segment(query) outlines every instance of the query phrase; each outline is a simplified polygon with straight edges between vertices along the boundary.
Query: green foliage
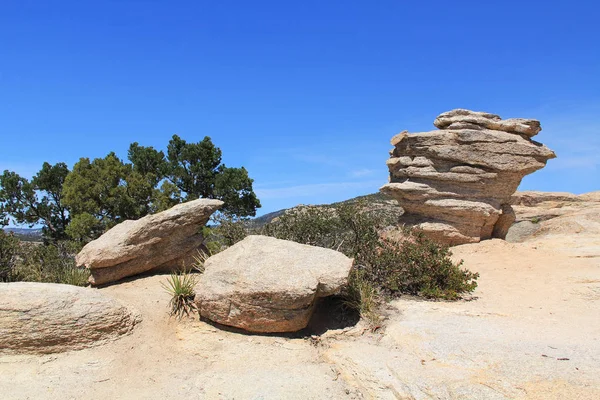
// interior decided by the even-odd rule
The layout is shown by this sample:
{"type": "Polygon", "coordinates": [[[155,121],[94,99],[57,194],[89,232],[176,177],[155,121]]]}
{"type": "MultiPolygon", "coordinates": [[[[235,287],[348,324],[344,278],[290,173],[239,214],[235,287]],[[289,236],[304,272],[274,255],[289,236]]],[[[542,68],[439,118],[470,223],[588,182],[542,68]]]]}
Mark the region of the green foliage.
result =
{"type": "Polygon", "coordinates": [[[451,258],[451,253],[448,247],[440,245],[417,231],[405,231],[406,236],[401,242],[381,239],[378,250],[370,261],[367,270],[369,280],[375,283],[385,293],[392,297],[396,297],[401,294],[409,294],[434,299],[457,300],[462,294],[473,292],[477,286],[478,273],[473,273],[465,269],[461,269],[462,261],[454,263],[451,258]]]}
{"type": "Polygon", "coordinates": [[[197,143],[188,143],[175,134],[168,144],[166,166],[166,178],[178,188],[187,200],[202,198],[221,199],[225,203],[221,211],[238,217],[254,216],[261,204],[253,191],[252,185],[253,180],[249,178],[246,168],[230,168],[221,163],[222,159],[222,151],[212,143],[210,136],[197,143]]]}
{"type": "Polygon", "coordinates": [[[195,199],[200,197],[211,198],[214,191],[215,183],[219,167],[221,163],[222,151],[214,145],[209,137],[206,137],[201,141],[197,143],[188,143],[177,135],[174,134],[168,145],[167,150],[168,176],[170,181],[176,185],[180,190],[186,194],[189,199],[195,199]]]}
{"type": "Polygon", "coordinates": [[[14,271],[17,261],[19,249],[19,240],[12,234],[6,233],[0,228],[0,282],[4,282],[13,281],[15,278],[14,271]]]}
{"type": "Polygon", "coordinates": [[[33,226],[40,223],[44,225],[44,235],[55,240],[65,239],[65,229],[69,221],[69,214],[62,197],[62,188],[69,171],[65,163],[59,163],[52,166],[48,163],[44,163],[41,170],[30,181],[14,172],[6,170],[0,177],[0,225],[6,225],[7,215],[12,216],[17,223],[33,226]]]}
{"type": "Polygon", "coordinates": [[[182,271],[184,272],[171,274],[166,283],[162,282],[161,284],[163,287],[171,296],[169,304],[169,312],[171,316],[176,316],[178,319],[189,315],[197,310],[194,300],[195,295],[194,288],[197,283],[197,275],[190,272],[182,271]]]}
{"type": "Polygon", "coordinates": [[[168,209],[184,201],[181,195],[181,192],[175,185],[168,181],[163,181],[159,189],[154,189],[153,200],[153,209],[157,212],[163,211],[168,209]]]}
{"type": "Polygon", "coordinates": [[[67,235],[73,240],[82,243],[86,243],[100,236],[103,232],[105,228],[99,219],[87,212],[85,212],[74,215],[66,229],[67,235]]]}
{"type": "Polygon", "coordinates": [[[89,277],[89,272],[84,269],[80,269],[76,267],[74,257],[75,253],[80,249],[77,244],[66,242],[57,242],[44,245],[43,244],[21,243],[18,254],[18,261],[14,266],[11,281],[46,282],[47,283],[60,283],[81,286],[85,286],[89,277]]]}
{"type": "Polygon", "coordinates": [[[268,236],[272,236],[277,238],[315,246],[337,249],[343,242],[344,236],[338,216],[334,209],[329,208],[310,206],[303,206],[287,211],[275,219],[270,223],[263,226],[261,233],[268,236]]]}
{"type": "Polygon", "coordinates": [[[238,168],[231,168],[221,165],[218,169],[218,173],[215,180],[215,184],[213,193],[207,197],[214,198],[224,201],[223,212],[229,215],[242,217],[255,216],[257,208],[261,207],[260,202],[254,192],[252,187],[253,179],[250,178],[247,171],[244,167],[238,168]]]}
{"type": "Polygon", "coordinates": [[[404,294],[421,296],[426,298],[456,300],[463,294],[472,292],[476,287],[477,274],[461,268],[462,262],[457,264],[452,261],[449,248],[432,241],[419,232],[405,230],[402,240],[396,241],[384,239],[382,233],[388,226],[394,224],[395,215],[388,214],[384,210],[370,207],[368,203],[359,200],[352,203],[341,203],[333,207],[301,207],[289,210],[263,227],[261,233],[279,238],[337,250],[355,259],[356,268],[352,273],[349,287],[346,294],[347,303],[372,322],[377,322],[375,308],[380,294],[394,298],[404,294]]]}
{"type": "MultiPolygon", "coordinates": [[[[74,165],[73,170],[67,177],[63,189],[64,201],[74,217],[84,213],[94,217],[96,221],[93,224],[87,215],[84,221],[91,227],[101,226],[103,231],[127,219],[137,219],[148,214],[151,210],[151,204],[153,188],[145,177],[134,171],[132,165],[123,163],[114,153],[110,153],[104,158],[98,158],[91,161],[87,158],[82,158],[74,165]]],[[[79,221],[77,229],[71,227],[70,232],[79,231],[85,225],[79,221]]],[[[84,236],[80,231],[78,237],[84,236]]]]}
{"type": "MultiPolygon", "coordinates": [[[[217,242],[221,244],[220,247],[229,247],[242,240],[250,234],[248,226],[249,222],[247,219],[234,217],[230,215],[222,214],[214,214],[212,220],[216,225],[208,231],[205,231],[205,238],[213,237],[211,242],[219,241],[217,242]]],[[[210,254],[215,254],[217,251],[214,251],[210,254]]]]}
{"type": "Polygon", "coordinates": [[[153,147],[146,147],[140,146],[136,141],[130,145],[128,152],[128,158],[133,165],[134,171],[148,180],[152,187],[156,187],[165,176],[167,171],[167,166],[165,162],[165,156],[164,152],[155,150],[153,147]]]}
{"type": "Polygon", "coordinates": [[[394,223],[394,217],[377,210],[370,209],[369,204],[363,201],[358,201],[353,203],[341,203],[334,207],[304,206],[289,210],[262,228],[261,233],[270,236],[316,246],[334,249],[354,258],[357,264],[364,264],[372,257],[378,246],[379,240],[379,231],[394,223]]]}
{"type": "Polygon", "coordinates": [[[359,315],[366,320],[373,326],[377,326],[381,320],[381,316],[378,312],[378,308],[380,301],[379,291],[366,275],[362,269],[358,268],[353,268],[349,277],[349,283],[344,294],[344,304],[351,309],[358,311],[359,315]]]}
{"type": "Polygon", "coordinates": [[[30,225],[43,224],[45,238],[55,240],[72,239],[83,242],[94,239],[113,226],[127,219],[135,220],[152,213],[162,211],[182,202],[199,198],[221,199],[225,202],[222,212],[234,218],[253,216],[260,204],[252,188],[253,181],[245,168],[230,168],[221,163],[222,151],[207,137],[197,143],[189,143],[174,134],[168,145],[167,154],[152,147],[144,147],[135,142],[130,145],[128,152],[129,163],[123,162],[112,152],[103,158],[80,158],[70,173],[65,163],[53,165],[46,163],[31,181],[7,170],[0,177],[0,227],[7,225],[11,217],[16,223],[30,225]]]}

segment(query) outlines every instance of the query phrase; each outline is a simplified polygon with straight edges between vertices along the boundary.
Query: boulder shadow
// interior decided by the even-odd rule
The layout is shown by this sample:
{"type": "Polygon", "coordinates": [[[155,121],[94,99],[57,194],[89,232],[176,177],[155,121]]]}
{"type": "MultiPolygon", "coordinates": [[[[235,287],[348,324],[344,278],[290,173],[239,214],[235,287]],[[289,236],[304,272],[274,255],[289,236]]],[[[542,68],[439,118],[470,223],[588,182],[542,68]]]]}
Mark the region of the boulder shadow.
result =
{"type": "Polygon", "coordinates": [[[309,338],[313,336],[319,336],[330,330],[335,330],[347,328],[355,326],[360,321],[360,315],[357,310],[353,310],[346,305],[343,296],[330,296],[316,300],[318,302],[306,328],[295,332],[275,332],[271,333],[259,332],[251,332],[238,328],[220,324],[202,317],[201,316],[200,320],[220,330],[228,332],[251,336],[281,337],[288,338],[309,338]]]}
{"type": "Polygon", "coordinates": [[[311,336],[315,335],[319,336],[330,330],[337,330],[355,326],[360,321],[360,315],[358,311],[347,306],[344,296],[329,296],[319,299],[314,312],[306,328],[300,331],[306,336],[311,336]]]}

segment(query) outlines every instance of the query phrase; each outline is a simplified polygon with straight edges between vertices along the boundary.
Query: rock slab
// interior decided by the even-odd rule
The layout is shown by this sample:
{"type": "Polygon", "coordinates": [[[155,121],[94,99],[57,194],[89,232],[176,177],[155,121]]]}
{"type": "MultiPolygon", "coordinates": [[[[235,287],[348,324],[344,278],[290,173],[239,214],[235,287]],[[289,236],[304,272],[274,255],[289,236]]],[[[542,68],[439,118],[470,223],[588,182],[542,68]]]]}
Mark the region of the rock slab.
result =
{"type": "Polygon", "coordinates": [[[0,353],[17,354],[53,353],[86,348],[99,345],[117,339],[123,335],[130,333],[136,324],[142,320],[137,312],[102,294],[94,289],[59,284],[45,283],[17,282],[19,283],[0,283],[0,353]]]}
{"type": "Polygon", "coordinates": [[[223,325],[231,326],[253,332],[294,332],[306,327],[313,312],[317,298],[338,294],[347,283],[353,260],[334,250],[311,246],[264,236],[250,236],[226,250],[209,258],[205,264],[205,271],[196,289],[195,301],[202,317],[223,325]]]}
{"type": "Polygon", "coordinates": [[[511,205],[511,196],[516,190],[524,176],[544,167],[548,160],[556,157],[554,152],[531,138],[541,131],[540,121],[520,118],[502,120],[498,115],[461,109],[440,114],[433,123],[440,130],[411,134],[405,131],[393,137],[391,141],[393,146],[387,164],[390,174],[390,183],[382,187],[381,191],[394,197],[405,211],[402,220],[405,224],[418,227],[435,240],[451,245],[471,243],[494,237],[504,238],[515,218],[511,205]]]}
{"type": "Polygon", "coordinates": [[[206,224],[211,215],[224,204],[221,200],[199,199],[177,205],[168,210],[136,220],[127,220],[117,225],[95,240],[87,244],[76,257],[76,265],[88,267],[91,272],[90,283],[97,285],[109,283],[155,269],[171,270],[183,267],[203,242],[204,239],[199,229],[206,224]]]}

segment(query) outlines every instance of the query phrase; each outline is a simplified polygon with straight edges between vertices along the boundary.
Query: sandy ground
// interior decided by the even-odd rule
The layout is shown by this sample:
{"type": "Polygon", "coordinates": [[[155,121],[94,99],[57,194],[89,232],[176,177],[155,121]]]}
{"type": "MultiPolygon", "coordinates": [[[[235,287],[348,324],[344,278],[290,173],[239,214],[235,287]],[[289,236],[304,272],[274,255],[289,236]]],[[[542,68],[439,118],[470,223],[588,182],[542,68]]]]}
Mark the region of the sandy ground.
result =
{"type": "Polygon", "coordinates": [[[494,240],[454,248],[455,258],[464,259],[466,268],[480,272],[479,286],[472,300],[449,303],[401,299],[390,304],[384,330],[372,334],[362,324],[342,330],[331,330],[317,338],[248,335],[221,330],[204,322],[193,320],[179,322],[167,316],[168,296],[160,286],[165,276],[146,277],[99,290],[139,310],[144,319],[131,335],[101,347],[67,353],[41,356],[0,356],[0,398],[8,399],[327,399],[600,399],[600,237],[593,226],[589,229],[571,230],[551,229],[522,243],[510,243],[494,240]]]}

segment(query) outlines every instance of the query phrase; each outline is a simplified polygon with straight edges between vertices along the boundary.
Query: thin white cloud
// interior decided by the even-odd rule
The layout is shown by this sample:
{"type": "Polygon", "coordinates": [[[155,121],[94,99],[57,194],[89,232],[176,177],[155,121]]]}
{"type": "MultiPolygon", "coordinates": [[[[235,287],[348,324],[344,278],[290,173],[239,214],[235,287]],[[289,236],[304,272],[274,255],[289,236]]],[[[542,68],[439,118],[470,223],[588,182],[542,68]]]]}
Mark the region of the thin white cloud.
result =
{"type": "Polygon", "coordinates": [[[315,198],[319,196],[338,193],[347,190],[353,190],[360,189],[371,190],[377,188],[385,183],[380,180],[369,180],[371,181],[349,182],[340,182],[313,184],[291,186],[287,187],[266,189],[255,189],[257,196],[261,199],[277,199],[303,197],[311,197],[315,198]]]}

